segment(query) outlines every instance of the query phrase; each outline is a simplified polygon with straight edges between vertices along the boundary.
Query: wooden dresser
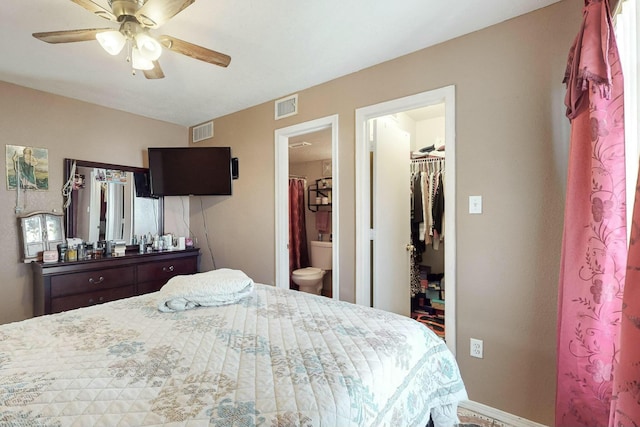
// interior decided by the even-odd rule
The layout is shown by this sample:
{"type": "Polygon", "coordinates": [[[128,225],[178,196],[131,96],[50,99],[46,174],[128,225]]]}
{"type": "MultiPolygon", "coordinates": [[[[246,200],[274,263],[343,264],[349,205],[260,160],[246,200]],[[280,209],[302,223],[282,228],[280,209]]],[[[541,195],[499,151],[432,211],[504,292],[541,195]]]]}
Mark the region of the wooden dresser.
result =
{"type": "Polygon", "coordinates": [[[32,262],[34,278],[34,315],[50,314],[157,291],[173,276],[184,274],[192,274],[197,272],[200,252],[197,248],[177,251],[158,252],[143,254],[134,253],[118,257],[110,257],[72,262],[62,262],[52,263],[32,262]]]}

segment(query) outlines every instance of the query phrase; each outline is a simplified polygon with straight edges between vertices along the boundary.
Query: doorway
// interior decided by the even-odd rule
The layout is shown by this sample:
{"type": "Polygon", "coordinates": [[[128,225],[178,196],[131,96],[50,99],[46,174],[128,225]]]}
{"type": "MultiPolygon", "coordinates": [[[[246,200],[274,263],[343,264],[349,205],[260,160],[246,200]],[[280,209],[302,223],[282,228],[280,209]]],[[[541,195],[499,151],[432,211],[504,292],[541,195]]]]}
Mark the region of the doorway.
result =
{"type": "Polygon", "coordinates": [[[288,185],[290,172],[289,167],[289,145],[294,140],[299,140],[301,136],[328,130],[331,136],[331,159],[330,166],[332,178],[332,207],[331,211],[332,253],[331,288],[332,298],[339,299],[339,224],[338,220],[339,204],[338,133],[338,115],[334,115],[314,120],[275,130],[275,187],[276,225],[275,229],[276,241],[276,287],[289,289],[290,283],[289,258],[289,212],[288,185]]]}
{"type": "MultiPolygon", "coordinates": [[[[396,238],[399,232],[404,244],[393,243],[385,237],[395,234],[387,230],[379,235],[374,217],[377,212],[384,212],[383,203],[392,204],[392,200],[383,200],[379,197],[372,197],[372,190],[381,176],[379,157],[372,153],[379,147],[373,147],[370,141],[376,136],[379,121],[373,120],[386,116],[433,105],[444,103],[445,117],[445,134],[447,166],[445,170],[446,187],[445,192],[446,204],[444,226],[444,233],[446,237],[444,269],[446,277],[447,295],[445,306],[446,343],[455,356],[456,339],[455,310],[456,263],[455,254],[456,249],[455,220],[456,203],[455,186],[455,89],[453,85],[442,88],[362,108],[356,110],[356,294],[356,303],[379,308],[395,310],[405,314],[406,310],[385,306],[388,302],[380,297],[376,301],[376,295],[388,295],[389,286],[405,297],[408,305],[410,297],[409,288],[410,283],[408,266],[410,235],[402,230],[395,232],[396,238]],[[393,251],[403,254],[401,262],[391,263],[375,263],[375,247],[382,248],[391,246],[393,251]],[[396,280],[382,284],[376,280],[375,274],[381,274],[378,269],[382,265],[396,280]],[[387,286],[386,293],[381,287],[387,286]]],[[[396,193],[401,197],[396,203],[409,206],[409,178],[401,188],[396,188],[396,193]]],[[[409,151],[404,154],[408,171],[409,151]]],[[[409,214],[404,221],[409,222],[409,214]]]]}

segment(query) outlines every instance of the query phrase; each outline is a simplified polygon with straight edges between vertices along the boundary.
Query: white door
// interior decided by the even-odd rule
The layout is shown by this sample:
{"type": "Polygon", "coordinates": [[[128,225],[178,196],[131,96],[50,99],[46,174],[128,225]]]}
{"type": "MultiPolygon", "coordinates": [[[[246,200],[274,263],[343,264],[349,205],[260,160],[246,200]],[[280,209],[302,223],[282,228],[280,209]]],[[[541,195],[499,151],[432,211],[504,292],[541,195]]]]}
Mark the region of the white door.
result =
{"type": "MultiPolygon", "coordinates": [[[[376,211],[378,216],[385,215],[384,206],[376,207],[373,200],[374,192],[371,186],[376,165],[371,161],[370,143],[372,130],[371,123],[372,119],[445,102],[445,134],[447,167],[444,175],[448,186],[445,190],[446,206],[444,226],[447,240],[445,248],[445,267],[447,294],[445,316],[447,347],[456,355],[456,226],[456,186],[455,155],[456,151],[455,136],[455,86],[445,87],[357,109],[355,122],[356,146],[356,303],[366,306],[388,304],[392,299],[380,297],[380,293],[393,293],[394,289],[406,296],[398,296],[398,306],[402,306],[402,301],[406,301],[405,314],[410,308],[410,291],[409,268],[390,267],[382,257],[374,257],[371,246],[375,244],[375,236],[371,229],[372,225],[371,215],[376,211]],[[394,269],[395,276],[385,283],[383,277],[385,266],[379,264],[387,264],[386,269],[394,269]],[[372,290],[378,282],[385,288],[382,292],[372,290]],[[378,295],[376,304],[371,301],[374,295],[378,295]],[[396,287],[389,290],[389,283],[396,287]],[[378,276],[377,281],[372,275],[378,276]]],[[[409,190],[409,169],[399,189],[409,190]]],[[[410,227],[408,212],[403,219],[398,221],[396,225],[410,227]]],[[[388,207],[396,189],[391,195],[377,196],[387,198],[379,202],[388,207]]],[[[409,208],[409,196],[402,192],[402,197],[407,202],[400,202],[397,206],[409,208]]],[[[397,171],[403,171],[402,167],[409,168],[409,152],[406,150],[405,164],[398,167],[397,171]]],[[[406,239],[405,244],[409,241],[409,232],[399,231],[397,237],[406,239]]],[[[387,160],[378,153],[377,157],[383,161],[387,160]]],[[[409,262],[403,259],[405,265],[409,262]]]]}
{"type": "Polygon", "coordinates": [[[369,121],[373,131],[373,219],[373,264],[372,268],[373,278],[373,307],[407,316],[410,316],[410,260],[411,252],[408,246],[410,242],[410,134],[398,128],[393,119],[388,116],[369,121]]]}

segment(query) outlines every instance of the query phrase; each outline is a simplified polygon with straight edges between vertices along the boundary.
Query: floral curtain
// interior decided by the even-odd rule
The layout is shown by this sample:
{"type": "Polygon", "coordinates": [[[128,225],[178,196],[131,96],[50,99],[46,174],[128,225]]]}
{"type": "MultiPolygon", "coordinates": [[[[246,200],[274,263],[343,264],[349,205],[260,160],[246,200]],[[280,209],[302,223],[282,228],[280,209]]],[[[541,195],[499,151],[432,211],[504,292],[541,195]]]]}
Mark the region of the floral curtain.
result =
{"type": "Polygon", "coordinates": [[[295,270],[300,268],[309,266],[309,259],[306,232],[305,209],[305,180],[301,179],[289,179],[289,268],[290,274],[295,270]]]}
{"type": "Polygon", "coordinates": [[[567,88],[565,102],[571,125],[571,138],[559,290],[556,416],[556,426],[607,426],[610,419],[616,364],[621,348],[620,333],[627,258],[624,141],[623,79],[607,0],[585,0],[583,24],[570,51],[565,81],[567,88]]]}
{"type": "Polygon", "coordinates": [[[640,186],[636,185],[636,189],[627,266],[627,273],[623,301],[619,351],[617,362],[614,366],[614,383],[609,427],[640,426],[640,186]]]}

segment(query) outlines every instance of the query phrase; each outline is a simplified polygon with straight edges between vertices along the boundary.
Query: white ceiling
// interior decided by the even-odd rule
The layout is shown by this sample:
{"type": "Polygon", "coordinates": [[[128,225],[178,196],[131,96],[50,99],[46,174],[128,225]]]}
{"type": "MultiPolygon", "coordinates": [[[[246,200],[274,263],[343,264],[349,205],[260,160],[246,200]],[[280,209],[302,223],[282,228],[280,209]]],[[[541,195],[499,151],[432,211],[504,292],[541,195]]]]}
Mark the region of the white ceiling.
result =
{"type": "MultiPolygon", "coordinates": [[[[116,57],[109,56],[95,41],[53,45],[37,40],[30,35],[35,32],[108,27],[118,28],[115,24],[95,16],[70,0],[0,0],[0,80],[57,94],[185,126],[190,126],[292,93],[471,32],[551,4],[559,0],[314,0],[198,0],[152,34],[167,34],[230,55],[232,59],[228,68],[222,68],[168,51],[163,53],[160,62],[166,78],[158,80],[146,80],[141,72],[133,76],[123,53],[116,57]]],[[[108,8],[108,0],[92,0],[108,8]]]]}

